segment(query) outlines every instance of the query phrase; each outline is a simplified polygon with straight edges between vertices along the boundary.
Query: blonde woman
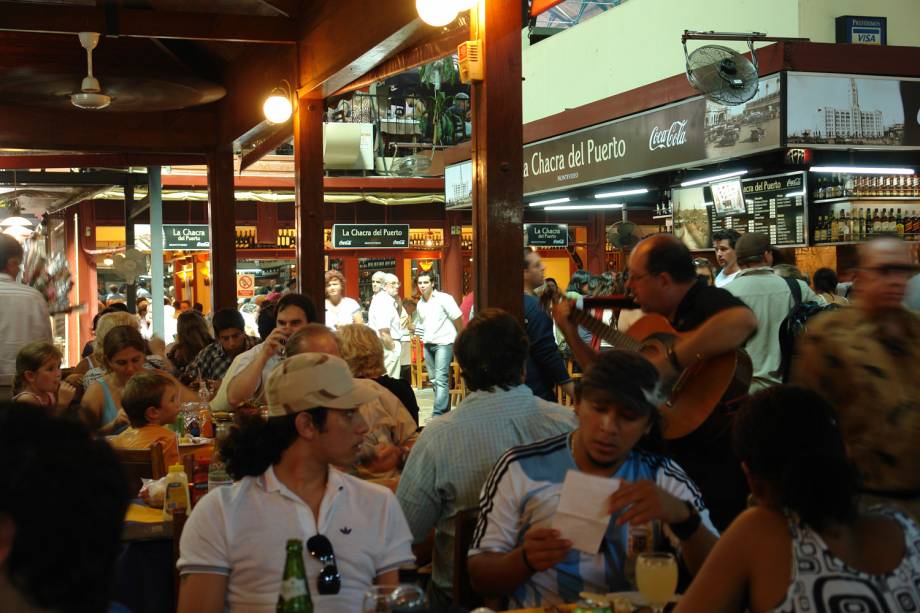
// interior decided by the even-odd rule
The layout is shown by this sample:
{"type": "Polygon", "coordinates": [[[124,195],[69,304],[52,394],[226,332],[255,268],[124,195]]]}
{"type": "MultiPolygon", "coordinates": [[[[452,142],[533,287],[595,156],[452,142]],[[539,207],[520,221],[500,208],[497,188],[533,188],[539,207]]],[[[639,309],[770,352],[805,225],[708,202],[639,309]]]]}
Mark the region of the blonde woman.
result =
{"type": "Polygon", "coordinates": [[[417,437],[417,424],[399,395],[387,386],[390,382],[404,383],[384,376],[383,349],[380,338],[366,325],[352,324],[339,328],[340,349],[341,355],[356,379],[365,379],[376,382],[383,388],[378,400],[361,406],[362,415],[368,423],[369,431],[364,440],[375,443],[361,453],[365,458],[365,466],[373,477],[386,477],[395,476],[402,465],[417,437]]]}

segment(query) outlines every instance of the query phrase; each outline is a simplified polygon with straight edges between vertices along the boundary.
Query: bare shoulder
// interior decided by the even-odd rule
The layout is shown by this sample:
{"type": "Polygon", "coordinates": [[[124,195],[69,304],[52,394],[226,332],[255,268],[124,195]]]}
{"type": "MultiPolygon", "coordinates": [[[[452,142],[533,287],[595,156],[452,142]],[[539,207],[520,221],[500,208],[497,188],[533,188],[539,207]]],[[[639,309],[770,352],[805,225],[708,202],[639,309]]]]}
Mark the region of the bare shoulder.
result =
{"type": "Polygon", "coordinates": [[[745,511],[736,518],[722,536],[721,540],[728,542],[750,543],[754,542],[774,544],[779,543],[789,544],[791,538],[789,534],[788,521],[782,513],[762,507],[753,507],[745,511]]]}

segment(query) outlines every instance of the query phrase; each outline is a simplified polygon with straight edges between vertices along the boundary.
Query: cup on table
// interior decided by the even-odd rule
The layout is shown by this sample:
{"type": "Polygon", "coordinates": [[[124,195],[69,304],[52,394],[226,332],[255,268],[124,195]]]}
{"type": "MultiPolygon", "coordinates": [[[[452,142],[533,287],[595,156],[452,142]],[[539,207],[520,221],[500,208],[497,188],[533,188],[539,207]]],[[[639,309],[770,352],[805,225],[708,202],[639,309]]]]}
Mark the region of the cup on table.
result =
{"type": "Polygon", "coordinates": [[[639,555],[636,564],[636,578],[639,591],[656,613],[661,613],[666,605],[674,598],[678,580],[678,570],[676,561],[673,555],[669,553],[644,553],[639,555]]]}

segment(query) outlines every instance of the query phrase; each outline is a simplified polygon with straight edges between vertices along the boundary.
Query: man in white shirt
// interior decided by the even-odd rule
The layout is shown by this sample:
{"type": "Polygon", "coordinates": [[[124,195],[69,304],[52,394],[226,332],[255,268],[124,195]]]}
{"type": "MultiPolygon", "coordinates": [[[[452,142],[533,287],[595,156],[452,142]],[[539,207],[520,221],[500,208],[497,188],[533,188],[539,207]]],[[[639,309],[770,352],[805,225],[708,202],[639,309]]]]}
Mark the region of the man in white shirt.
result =
{"type": "Polygon", "coordinates": [[[413,562],[410,530],[392,491],[340,472],[334,466],[352,464],[367,428],[357,406],[372,399],[374,393],[356,385],[344,360],[326,354],[306,353],[290,357],[275,367],[267,381],[269,420],[251,422],[231,435],[231,445],[224,448],[229,471],[238,482],[209,493],[195,507],[182,534],[178,567],[181,577],[178,613],[217,613],[225,611],[274,612],[282,586],[288,539],[306,541],[304,560],[307,583],[315,611],[350,613],[361,610],[365,592],[377,585],[396,585],[398,566],[413,562]]]}
{"type": "Polygon", "coordinates": [[[397,276],[387,272],[383,278],[383,289],[374,296],[368,313],[369,317],[368,325],[375,331],[380,338],[384,348],[384,365],[387,375],[394,378],[399,378],[401,349],[400,340],[403,334],[400,322],[399,281],[397,276]]]}
{"type": "Polygon", "coordinates": [[[744,343],[744,348],[751,358],[753,369],[750,393],[754,393],[767,387],[782,383],[782,356],[779,332],[782,323],[796,303],[790,284],[795,282],[799,287],[802,302],[823,302],[806,283],[793,279],[786,280],[775,273],[766,260],[771,249],[769,239],[765,234],[749,232],[740,237],[736,245],[736,260],[740,270],[725,289],[743,301],[753,312],[757,319],[757,331],[744,343]]]}
{"type": "Polygon", "coordinates": [[[16,357],[21,348],[30,342],[39,341],[53,342],[48,308],[46,300],[37,290],[17,281],[23,256],[22,246],[11,236],[0,234],[0,300],[4,306],[0,314],[0,400],[6,400],[11,397],[13,380],[16,370],[16,357]]]}
{"type": "Polygon", "coordinates": [[[735,251],[736,242],[742,236],[736,230],[730,229],[717,231],[712,234],[713,245],[718,263],[721,269],[715,279],[715,287],[722,287],[731,282],[738,273],[740,269],[737,263],[737,259],[735,251]]]}
{"type": "Polygon", "coordinates": [[[450,366],[453,355],[453,343],[462,326],[462,313],[453,297],[449,294],[435,290],[431,273],[423,272],[417,276],[417,283],[420,294],[416,315],[424,330],[422,338],[425,362],[434,392],[433,416],[439,416],[449,411],[449,384],[450,366]]]}

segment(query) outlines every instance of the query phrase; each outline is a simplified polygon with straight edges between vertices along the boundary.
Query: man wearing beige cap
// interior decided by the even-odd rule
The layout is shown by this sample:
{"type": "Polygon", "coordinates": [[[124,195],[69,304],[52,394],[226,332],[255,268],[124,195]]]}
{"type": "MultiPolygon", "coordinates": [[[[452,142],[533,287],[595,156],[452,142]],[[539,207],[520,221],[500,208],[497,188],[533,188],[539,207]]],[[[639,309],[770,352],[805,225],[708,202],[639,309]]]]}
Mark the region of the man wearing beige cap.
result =
{"type": "Polygon", "coordinates": [[[753,372],[750,389],[751,393],[782,382],[782,357],[779,334],[780,326],[796,303],[793,293],[794,284],[798,285],[800,296],[799,302],[818,302],[822,300],[805,283],[794,279],[785,279],[775,274],[768,264],[767,258],[772,255],[769,238],[765,234],[749,232],[741,236],[736,243],[735,252],[740,270],[731,282],[723,287],[741,300],[755,313],[758,324],[757,331],[743,345],[752,360],[753,372]]]}
{"type": "Polygon", "coordinates": [[[398,566],[414,561],[409,528],[395,496],[389,490],[342,473],[333,466],[352,464],[368,428],[356,407],[374,398],[373,393],[356,385],[344,360],[326,354],[306,353],[286,358],[271,371],[266,384],[270,418],[251,422],[231,434],[220,450],[236,483],[209,493],[195,507],[183,532],[177,566],[182,577],[178,612],[217,613],[226,610],[273,611],[281,592],[288,539],[306,541],[304,561],[309,588],[316,611],[343,612],[361,611],[364,593],[377,585],[396,585],[398,566]]]}

